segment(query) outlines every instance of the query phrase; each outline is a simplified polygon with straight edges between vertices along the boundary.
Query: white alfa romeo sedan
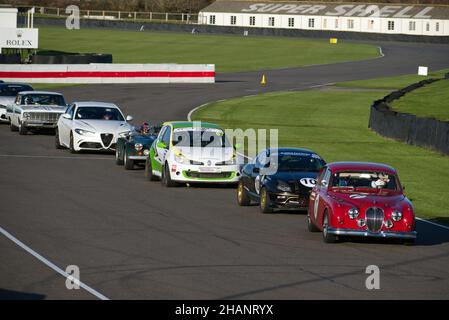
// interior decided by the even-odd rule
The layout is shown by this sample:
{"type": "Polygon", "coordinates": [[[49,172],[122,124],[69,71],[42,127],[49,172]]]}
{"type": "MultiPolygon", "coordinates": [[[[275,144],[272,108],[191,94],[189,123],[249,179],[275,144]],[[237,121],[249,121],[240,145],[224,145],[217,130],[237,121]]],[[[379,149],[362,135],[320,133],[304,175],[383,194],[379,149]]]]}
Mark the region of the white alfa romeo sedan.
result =
{"type": "Polygon", "coordinates": [[[75,102],[69,106],[64,114],[58,119],[55,141],[55,145],[57,149],[68,148],[73,154],[82,150],[99,151],[113,151],[118,137],[124,137],[132,131],[133,127],[128,121],[132,120],[131,116],[125,117],[119,107],[112,103],[96,102],[75,102]]]}

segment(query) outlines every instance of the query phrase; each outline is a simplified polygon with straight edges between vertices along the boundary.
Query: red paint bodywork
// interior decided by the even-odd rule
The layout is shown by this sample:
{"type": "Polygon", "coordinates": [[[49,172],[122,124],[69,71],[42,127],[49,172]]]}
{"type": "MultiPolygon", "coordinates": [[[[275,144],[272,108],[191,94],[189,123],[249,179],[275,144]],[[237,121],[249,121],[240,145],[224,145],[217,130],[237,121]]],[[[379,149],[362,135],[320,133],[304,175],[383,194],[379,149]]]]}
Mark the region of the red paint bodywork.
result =
{"type": "MultiPolygon", "coordinates": [[[[310,196],[309,203],[308,215],[311,221],[319,230],[323,231],[323,219],[326,212],[328,214],[329,226],[336,229],[348,230],[367,231],[367,226],[359,227],[357,223],[358,219],[365,219],[365,211],[371,207],[375,207],[382,208],[384,212],[384,221],[391,220],[391,213],[395,210],[401,211],[403,215],[401,220],[394,223],[392,228],[388,228],[383,224],[380,232],[399,233],[411,233],[415,231],[415,216],[412,204],[403,193],[403,189],[395,169],[387,165],[374,163],[344,162],[337,163],[331,163],[324,167],[320,173],[316,186],[314,187],[310,196]],[[330,170],[331,178],[336,172],[353,171],[380,171],[396,177],[397,191],[383,189],[379,192],[364,192],[341,188],[333,188],[332,183],[332,177],[329,181],[329,185],[325,186],[321,185],[322,180],[327,176],[322,171],[330,170]],[[356,207],[359,211],[359,216],[355,219],[351,219],[348,214],[348,210],[356,207]],[[363,195],[359,199],[349,197],[358,194],[363,195]]],[[[363,236],[370,236],[369,231],[363,236]]]]}

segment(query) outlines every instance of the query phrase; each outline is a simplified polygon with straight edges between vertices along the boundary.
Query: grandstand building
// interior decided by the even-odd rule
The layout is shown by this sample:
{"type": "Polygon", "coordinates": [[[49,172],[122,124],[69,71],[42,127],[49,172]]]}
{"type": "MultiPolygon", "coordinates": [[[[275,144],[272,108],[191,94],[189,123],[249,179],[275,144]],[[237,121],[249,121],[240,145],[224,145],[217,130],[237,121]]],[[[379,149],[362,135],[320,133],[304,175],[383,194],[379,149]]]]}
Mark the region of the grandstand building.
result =
{"type": "Polygon", "coordinates": [[[218,0],[199,12],[199,24],[252,28],[250,27],[335,31],[393,34],[432,36],[449,36],[449,6],[427,5],[371,4],[356,3],[294,2],[285,2],[218,0]]]}

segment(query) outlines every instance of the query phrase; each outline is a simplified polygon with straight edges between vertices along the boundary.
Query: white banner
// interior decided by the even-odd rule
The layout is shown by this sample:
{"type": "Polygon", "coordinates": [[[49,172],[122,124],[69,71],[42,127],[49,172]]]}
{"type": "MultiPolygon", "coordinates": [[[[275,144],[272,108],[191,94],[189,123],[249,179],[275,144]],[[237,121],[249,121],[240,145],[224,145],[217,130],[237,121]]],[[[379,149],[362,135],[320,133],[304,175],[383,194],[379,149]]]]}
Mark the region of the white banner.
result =
{"type": "Polygon", "coordinates": [[[20,28],[0,28],[0,48],[5,48],[28,49],[38,49],[38,29],[20,28]]]}

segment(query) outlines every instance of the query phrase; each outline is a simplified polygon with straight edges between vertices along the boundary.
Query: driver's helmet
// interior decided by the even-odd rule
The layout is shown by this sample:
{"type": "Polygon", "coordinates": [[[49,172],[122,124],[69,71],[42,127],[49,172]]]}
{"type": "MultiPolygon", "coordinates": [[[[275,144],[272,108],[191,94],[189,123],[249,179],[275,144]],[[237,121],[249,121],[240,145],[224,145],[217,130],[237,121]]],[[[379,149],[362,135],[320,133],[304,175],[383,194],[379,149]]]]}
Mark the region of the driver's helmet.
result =
{"type": "Polygon", "coordinates": [[[103,119],[106,120],[111,120],[113,116],[111,112],[107,111],[106,111],[103,116],[103,119]]]}
{"type": "Polygon", "coordinates": [[[145,122],[146,123],[143,123],[140,129],[141,133],[142,134],[146,135],[150,132],[150,128],[149,124],[145,122]]]}
{"type": "Polygon", "coordinates": [[[33,98],[29,96],[26,96],[24,100],[25,104],[28,105],[33,104],[33,98]]]}

